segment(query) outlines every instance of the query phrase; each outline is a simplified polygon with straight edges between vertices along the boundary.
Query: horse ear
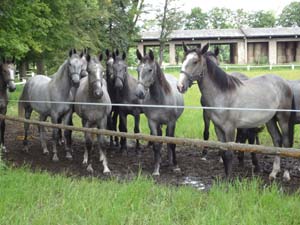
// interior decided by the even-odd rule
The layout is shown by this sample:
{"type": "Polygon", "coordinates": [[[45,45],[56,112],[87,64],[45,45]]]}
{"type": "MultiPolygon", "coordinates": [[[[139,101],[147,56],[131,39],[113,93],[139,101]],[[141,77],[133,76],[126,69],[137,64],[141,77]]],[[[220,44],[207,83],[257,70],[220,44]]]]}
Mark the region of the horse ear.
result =
{"type": "Polygon", "coordinates": [[[127,53],[123,52],[122,59],[125,60],[126,58],[126,54],[127,53]]]}
{"type": "Polygon", "coordinates": [[[214,50],[215,57],[216,56],[220,55],[219,54],[219,47],[216,47],[214,50]]]}
{"type": "Polygon", "coordinates": [[[151,48],[149,51],[149,56],[152,61],[154,61],[154,54],[151,48]]]}
{"type": "Polygon", "coordinates": [[[2,57],[2,61],[4,65],[6,61],[5,57],[2,57]]]}
{"type": "Polygon", "coordinates": [[[76,54],[77,52],[75,48],[73,50],[73,54],[76,54]]]}
{"type": "Polygon", "coordinates": [[[116,53],[114,52],[113,51],[112,56],[115,62],[116,57],[116,53]]]}
{"type": "Polygon", "coordinates": [[[86,58],[87,62],[90,62],[91,58],[92,57],[88,54],[87,53],[86,58]]]}
{"type": "Polygon", "coordinates": [[[117,48],[115,52],[116,56],[120,55],[119,54],[119,50],[117,48]]]}
{"type": "Polygon", "coordinates": [[[188,49],[185,43],[183,42],[182,41],[183,47],[183,49],[186,54],[188,50],[188,49]]]}
{"type": "Polygon", "coordinates": [[[137,48],[136,53],[136,55],[139,61],[140,60],[141,61],[143,57],[142,56],[139,50],[137,48]]]}
{"type": "Polygon", "coordinates": [[[15,56],[13,56],[12,61],[12,62],[14,65],[16,61],[15,56]]]}
{"type": "Polygon", "coordinates": [[[69,52],[69,57],[71,57],[73,53],[73,49],[72,48],[69,52]]]}
{"type": "Polygon", "coordinates": [[[101,62],[103,59],[103,54],[101,52],[99,55],[99,61],[101,62]]]}
{"type": "Polygon", "coordinates": [[[202,55],[207,52],[209,47],[209,43],[207,43],[201,50],[200,52],[202,55]]]}
{"type": "Polygon", "coordinates": [[[107,49],[106,48],[105,53],[107,58],[109,58],[110,54],[109,50],[107,49]]]}
{"type": "Polygon", "coordinates": [[[200,43],[198,44],[197,44],[196,48],[201,49],[201,43],[200,43]]]}

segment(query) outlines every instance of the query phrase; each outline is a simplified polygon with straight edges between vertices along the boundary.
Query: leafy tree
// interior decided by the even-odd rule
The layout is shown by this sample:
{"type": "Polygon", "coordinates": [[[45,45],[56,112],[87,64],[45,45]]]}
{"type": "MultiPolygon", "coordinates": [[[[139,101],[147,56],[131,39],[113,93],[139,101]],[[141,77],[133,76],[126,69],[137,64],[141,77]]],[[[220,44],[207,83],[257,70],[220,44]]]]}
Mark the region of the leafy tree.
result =
{"type": "Polygon", "coordinates": [[[274,13],[271,11],[266,11],[260,10],[262,11],[258,11],[252,14],[250,14],[249,21],[250,28],[251,27],[257,28],[262,27],[274,27],[276,22],[276,19],[274,13]]]}
{"type": "Polygon", "coordinates": [[[234,26],[234,22],[233,17],[234,19],[233,13],[230,9],[226,8],[223,8],[215,7],[208,12],[208,23],[210,28],[220,29],[223,28],[233,28],[234,26]]]}
{"type": "Polygon", "coordinates": [[[280,15],[278,20],[278,24],[285,27],[296,26],[300,26],[300,2],[292,2],[283,9],[281,14],[280,15]]]}
{"type": "Polygon", "coordinates": [[[248,12],[243,10],[244,9],[237,9],[237,10],[233,12],[234,27],[237,28],[245,27],[249,26],[250,16],[248,12]]]}
{"type": "Polygon", "coordinates": [[[208,18],[207,13],[201,11],[203,10],[199,7],[197,7],[192,9],[190,14],[186,16],[185,29],[206,29],[208,26],[208,18]]]}

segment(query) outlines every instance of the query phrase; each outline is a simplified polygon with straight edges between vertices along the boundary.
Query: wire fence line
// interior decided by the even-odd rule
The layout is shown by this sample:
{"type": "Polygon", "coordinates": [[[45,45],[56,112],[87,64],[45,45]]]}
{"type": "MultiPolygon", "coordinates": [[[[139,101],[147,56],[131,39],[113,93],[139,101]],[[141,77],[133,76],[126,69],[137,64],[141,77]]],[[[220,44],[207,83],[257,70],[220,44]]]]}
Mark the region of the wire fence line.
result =
{"type": "Polygon", "coordinates": [[[11,102],[31,103],[50,104],[63,104],[80,105],[101,106],[109,106],[130,107],[150,108],[154,108],[174,109],[183,109],[204,110],[211,110],[242,111],[256,111],[277,112],[300,112],[300,109],[282,109],[262,108],[252,108],[230,107],[219,107],[199,106],[195,106],[187,105],[183,106],[173,105],[161,105],[139,104],[133,104],[111,103],[106,103],[84,102],[76,102],[70,101],[72,102],[62,101],[40,101],[18,100],[8,100],[11,102]]]}
{"type": "Polygon", "coordinates": [[[136,133],[138,134],[113,131],[101,129],[91,128],[87,128],[65,125],[60,124],[56,124],[34,120],[30,120],[8,116],[0,114],[0,119],[3,119],[16,122],[23,123],[53,128],[55,128],[89,133],[98,135],[111,136],[124,137],[130,139],[137,139],[145,141],[174,144],[179,145],[195,147],[199,147],[199,150],[205,147],[211,150],[216,151],[222,150],[227,151],[231,150],[233,151],[252,152],[262,154],[282,156],[296,158],[300,158],[300,151],[296,149],[292,148],[284,148],[267,146],[243,144],[231,142],[223,143],[225,142],[207,141],[197,139],[185,138],[171,137],[155,136],[146,134],[136,133]]]}

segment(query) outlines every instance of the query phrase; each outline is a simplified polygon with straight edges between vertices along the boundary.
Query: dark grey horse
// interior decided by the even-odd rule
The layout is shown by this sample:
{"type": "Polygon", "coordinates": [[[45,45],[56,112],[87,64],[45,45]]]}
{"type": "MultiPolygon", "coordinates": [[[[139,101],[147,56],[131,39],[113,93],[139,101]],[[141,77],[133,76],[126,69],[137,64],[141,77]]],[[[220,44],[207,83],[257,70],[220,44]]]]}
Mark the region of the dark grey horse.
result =
{"type": "MultiPolygon", "coordinates": [[[[219,141],[226,142],[233,142],[235,138],[235,128],[251,128],[261,126],[265,123],[275,146],[291,147],[293,143],[293,113],[286,111],[276,111],[276,109],[290,109],[294,108],[293,94],[291,89],[286,81],[280,77],[275,75],[266,75],[242,81],[235,77],[227,74],[212,61],[206,54],[209,46],[205,45],[202,49],[197,48],[196,50],[186,52],[186,56],[183,63],[178,84],[178,90],[183,93],[188,89],[190,82],[197,80],[199,83],[199,88],[202,94],[205,98],[208,106],[221,107],[268,109],[275,109],[275,111],[265,111],[227,110],[221,109],[209,110],[209,115],[215,126],[215,130],[219,141]],[[278,121],[280,129],[276,126],[278,121]]],[[[231,175],[232,165],[232,151],[225,151],[222,154],[226,176],[231,175]]],[[[275,179],[277,174],[280,170],[280,157],[276,156],[270,178],[275,179]]],[[[288,169],[284,173],[284,179],[290,179],[288,169]]]]}
{"type": "MultiPolygon", "coordinates": [[[[105,52],[106,54],[106,74],[105,72],[106,77],[105,78],[107,82],[107,86],[109,95],[112,103],[117,103],[117,98],[115,88],[115,78],[113,75],[113,66],[114,60],[112,55],[108,49],[107,48],[105,52]]],[[[115,131],[117,130],[117,119],[119,115],[119,106],[112,106],[112,109],[108,117],[108,129],[115,131]]],[[[115,145],[117,146],[119,145],[119,141],[118,137],[113,138],[112,135],[110,138],[110,144],[111,148],[114,144],[113,143],[113,139],[115,140],[115,145]]]]}
{"type": "MultiPolygon", "coordinates": [[[[140,104],[141,100],[136,96],[136,91],[138,83],[138,80],[136,79],[128,73],[128,67],[125,60],[127,55],[124,52],[121,57],[118,51],[115,51],[113,54],[114,63],[113,61],[113,75],[115,95],[115,99],[117,103],[126,104],[140,104]]],[[[118,109],[120,121],[119,124],[119,130],[122,132],[127,132],[127,115],[131,115],[134,116],[134,133],[140,133],[139,125],[140,119],[140,115],[142,112],[142,107],[135,107],[119,106],[118,109]]],[[[127,149],[127,145],[126,138],[121,138],[120,142],[121,146],[121,152],[127,149]]],[[[136,140],[136,151],[138,154],[139,144],[139,140],[136,140]]]]}
{"type": "MultiPolygon", "coordinates": [[[[138,68],[139,82],[136,93],[139,98],[143,100],[143,104],[152,105],[160,105],[183,106],[184,104],[183,95],[179,93],[176,87],[177,79],[170,75],[165,75],[157,62],[155,61],[153,52],[151,49],[148,55],[142,57],[141,53],[137,50],[137,57],[140,61],[138,68]]],[[[148,124],[152,135],[162,135],[162,125],[167,125],[166,132],[166,136],[174,137],[175,132],[176,122],[179,117],[183,112],[183,108],[162,108],[144,107],[143,110],[148,120],[148,124]]],[[[160,164],[161,160],[161,152],[162,143],[153,143],[155,166],[153,175],[159,175],[160,164]]],[[[175,149],[177,145],[171,144],[167,144],[169,163],[173,164],[175,171],[180,170],[177,164],[175,149]]]]}
{"type": "MultiPolygon", "coordinates": [[[[15,73],[14,58],[12,61],[3,59],[3,61],[0,65],[0,114],[5,115],[6,115],[8,102],[8,96],[7,89],[11,92],[15,91],[16,87],[14,81],[15,77],[15,73]]],[[[4,143],[5,125],[5,120],[0,120],[0,140],[1,148],[3,152],[8,152],[6,148],[4,143]]]]}
{"type": "MultiPolygon", "coordinates": [[[[50,115],[52,123],[61,123],[63,117],[69,113],[72,109],[72,105],[65,102],[72,102],[74,99],[70,91],[73,86],[77,87],[79,86],[80,76],[82,69],[82,62],[80,57],[76,54],[76,50],[74,49],[69,52],[69,58],[62,64],[57,72],[51,78],[43,75],[37,75],[30,79],[25,85],[19,101],[19,116],[25,116],[26,119],[30,119],[33,110],[39,113],[41,121],[45,121],[50,115]],[[63,102],[61,103],[50,103],[52,102],[63,102]]],[[[57,150],[57,145],[59,141],[59,130],[56,128],[53,129],[53,154],[52,161],[58,161],[57,150]]],[[[45,138],[45,129],[41,126],[39,129],[41,142],[44,154],[49,154],[45,138]]],[[[24,129],[25,133],[23,142],[25,151],[28,151],[28,141],[27,139],[29,124],[24,124],[24,129]]]]}
{"type": "MultiPolygon", "coordinates": [[[[98,60],[102,61],[102,55],[99,56],[99,60],[96,58],[92,58],[87,54],[88,67],[87,65],[88,76],[81,79],[80,81],[80,85],[77,91],[76,90],[75,102],[102,103],[109,104],[104,106],[102,105],[95,105],[75,104],[75,112],[81,117],[82,121],[82,126],[87,128],[96,127],[99,129],[106,129],[107,123],[107,117],[111,111],[110,100],[107,89],[107,85],[105,79],[103,79],[103,75],[104,70],[102,66],[98,60]]],[[[92,161],[92,147],[93,143],[91,133],[85,133],[85,138],[86,146],[84,155],[83,164],[87,165],[87,169],[89,172],[93,172],[92,161]]],[[[109,173],[110,171],[107,164],[107,160],[106,155],[101,146],[104,142],[103,136],[97,135],[100,159],[103,163],[104,168],[103,173],[109,173]]]]}

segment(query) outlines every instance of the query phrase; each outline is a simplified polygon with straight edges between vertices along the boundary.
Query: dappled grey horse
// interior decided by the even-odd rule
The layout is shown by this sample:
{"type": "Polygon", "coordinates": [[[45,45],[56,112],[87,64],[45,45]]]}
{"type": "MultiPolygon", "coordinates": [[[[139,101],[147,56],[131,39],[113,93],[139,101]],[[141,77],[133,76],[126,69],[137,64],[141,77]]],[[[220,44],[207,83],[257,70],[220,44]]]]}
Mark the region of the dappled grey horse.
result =
{"type": "MultiPolygon", "coordinates": [[[[7,89],[11,92],[15,91],[16,87],[14,82],[15,76],[15,65],[14,67],[15,60],[5,60],[3,57],[3,61],[0,65],[0,114],[5,115],[6,115],[8,102],[8,96],[7,89]]],[[[5,120],[0,119],[0,140],[1,148],[3,152],[7,152],[4,141],[5,127],[5,120]]]]}
{"type": "MultiPolygon", "coordinates": [[[[165,75],[157,62],[154,58],[153,50],[150,50],[148,54],[143,57],[137,49],[137,57],[140,61],[138,68],[139,83],[137,87],[136,93],[139,98],[143,100],[143,104],[150,105],[184,106],[183,95],[179,93],[176,87],[177,79],[170,75],[165,75]]],[[[166,136],[174,137],[175,132],[176,122],[179,117],[183,112],[183,108],[167,108],[162,107],[158,108],[152,107],[143,107],[143,111],[148,119],[148,124],[152,135],[162,136],[162,125],[167,125],[166,132],[166,136]]],[[[155,166],[153,175],[159,175],[160,164],[161,160],[161,153],[162,143],[153,143],[155,166]]],[[[173,164],[175,172],[176,170],[180,170],[177,164],[175,149],[177,145],[173,144],[167,144],[169,163],[173,164]]]]}
{"type": "MultiPolygon", "coordinates": [[[[245,143],[248,141],[249,144],[259,144],[258,132],[262,131],[263,127],[261,128],[239,128],[238,127],[235,141],[238,143],[245,143]]],[[[203,109],[203,113],[204,129],[203,136],[204,140],[208,140],[209,138],[209,131],[210,123],[209,110],[203,109]]],[[[206,54],[216,65],[219,65],[218,54],[219,56],[219,49],[220,48],[216,47],[213,52],[208,51],[206,54]]],[[[252,162],[254,166],[254,172],[258,172],[261,170],[260,169],[257,157],[255,153],[251,153],[252,162]]],[[[249,78],[245,75],[241,73],[237,72],[234,72],[229,75],[236,77],[241,80],[248,80],[249,78]]],[[[244,166],[244,152],[238,152],[238,157],[240,166],[244,166]]],[[[207,149],[205,147],[202,152],[201,159],[206,160],[207,153],[207,149]]],[[[205,99],[203,95],[201,95],[201,105],[203,106],[207,106],[205,99]]],[[[185,52],[189,52],[185,44],[183,43],[184,48],[185,52]]],[[[198,48],[201,48],[201,45],[199,45],[198,48]]],[[[198,84],[199,86],[199,82],[198,80],[198,84]]]]}
{"type": "MultiPolygon", "coordinates": [[[[265,123],[275,146],[291,147],[293,143],[293,113],[286,111],[275,111],[278,109],[294,109],[293,93],[287,82],[282,78],[275,75],[266,75],[242,81],[235,77],[227,74],[212,61],[206,54],[209,46],[205,45],[202,49],[197,48],[191,51],[186,48],[186,56],[182,66],[179,81],[177,86],[179,91],[183,93],[187,90],[191,82],[197,80],[202,94],[205,97],[207,106],[219,107],[248,108],[254,108],[258,111],[216,109],[208,111],[209,115],[215,126],[215,130],[219,141],[224,142],[233,142],[235,138],[235,128],[251,128],[261,126],[265,123]],[[276,110],[262,111],[258,109],[274,109],[276,110]],[[276,126],[278,121],[280,129],[276,126]]],[[[226,176],[231,175],[232,165],[232,151],[224,151],[222,154],[226,176]]],[[[276,155],[273,167],[273,169],[269,177],[274,180],[277,174],[280,170],[280,157],[276,155]]],[[[284,178],[290,180],[289,171],[285,169],[284,178]]]]}
{"type": "MultiPolygon", "coordinates": [[[[69,58],[61,65],[56,73],[51,78],[43,75],[37,75],[31,78],[25,85],[19,100],[19,116],[25,116],[26,119],[30,119],[33,110],[39,113],[39,117],[40,121],[45,121],[50,115],[52,123],[60,123],[63,117],[69,113],[73,106],[67,102],[73,102],[74,98],[71,93],[70,88],[79,86],[80,75],[82,68],[82,60],[73,48],[69,53],[69,58]],[[56,103],[61,102],[63,103],[56,103]]],[[[53,127],[53,154],[52,161],[58,161],[59,159],[57,153],[57,147],[59,140],[59,129],[53,127]]],[[[41,125],[39,128],[40,132],[40,136],[43,152],[45,154],[49,154],[45,138],[45,129],[41,125]]],[[[24,123],[24,132],[25,132],[23,144],[24,144],[24,151],[28,151],[28,140],[27,140],[29,124],[24,123]]]]}
{"type": "MultiPolygon", "coordinates": [[[[127,104],[140,104],[141,100],[136,96],[136,91],[138,83],[138,80],[136,79],[128,73],[128,67],[126,63],[126,53],[123,53],[121,57],[117,49],[113,54],[113,60],[114,58],[113,67],[113,75],[115,95],[115,99],[116,103],[127,104]]],[[[137,107],[119,106],[118,111],[120,120],[119,123],[119,131],[123,132],[127,132],[127,115],[132,115],[134,118],[134,133],[140,133],[139,125],[140,119],[140,115],[142,112],[142,107],[137,107]]],[[[121,149],[121,153],[123,150],[127,150],[127,143],[126,138],[122,137],[120,141],[121,149]]],[[[136,151],[138,154],[139,144],[139,140],[136,140],[136,151]]]]}
{"type": "MultiPolygon", "coordinates": [[[[88,65],[87,68],[88,76],[81,79],[79,88],[77,89],[75,98],[75,102],[100,103],[104,103],[109,105],[95,105],[91,104],[87,105],[83,104],[75,104],[75,111],[81,118],[82,126],[87,128],[96,127],[99,129],[106,129],[107,123],[107,117],[111,110],[111,102],[108,94],[106,81],[103,79],[103,75],[104,70],[102,66],[98,60],[102,61],[102,55],[99,56],[99,60],[95,57],[91,58],[88,54],[87,56],[88,65]]],[[[84,155],[83,164],[87,165],[87,169],[89,172],[93,172],[92,161],[92,154],[93,142],[92,137],[90,133],[85,133],[85,141],[86,143],[84,155]]],[[[110,171],[107,164],[107,160],[106,155],[101,146],[104,142],[104,137],[100,135],[97,135],[98,144],[98,148],[100,156],[100,161],[102,161],[104,169],[102,173],[109,173],[110,171]]]]}

